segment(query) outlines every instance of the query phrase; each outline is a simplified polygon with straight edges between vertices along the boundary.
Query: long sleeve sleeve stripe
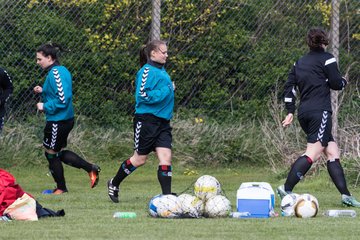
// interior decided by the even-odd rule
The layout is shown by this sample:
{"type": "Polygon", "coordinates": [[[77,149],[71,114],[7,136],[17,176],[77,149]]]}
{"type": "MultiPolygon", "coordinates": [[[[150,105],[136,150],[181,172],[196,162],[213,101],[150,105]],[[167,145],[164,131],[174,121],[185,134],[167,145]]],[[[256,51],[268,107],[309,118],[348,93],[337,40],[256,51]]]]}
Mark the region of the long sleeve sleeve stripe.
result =
{"type": "Polygon", "coordinates": [[[64,105],[66,101],[65,100],[65,95],[64,90],[62,84],[60,75],[57,69],[54,69],[53,72],[57,88],[57,93],[60,101],[61,101],[64,105]]]}
{"type": "Polygon", "coordinates": [[[141,97],[148,98],[147,93],[144,91],[146,82],[148,77],[149,68],[145,68],[143,73],[142,78],[140,89],[140,95],[141,97]]]}

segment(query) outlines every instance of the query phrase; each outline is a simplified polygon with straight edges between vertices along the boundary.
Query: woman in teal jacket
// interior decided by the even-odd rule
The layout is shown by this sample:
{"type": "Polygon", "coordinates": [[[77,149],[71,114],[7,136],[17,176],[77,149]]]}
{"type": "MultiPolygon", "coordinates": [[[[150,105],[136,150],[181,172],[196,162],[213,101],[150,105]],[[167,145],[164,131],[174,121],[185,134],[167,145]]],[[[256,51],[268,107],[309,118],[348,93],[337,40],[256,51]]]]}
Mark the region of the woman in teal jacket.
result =
{"type": "Polygon", "coordinates": [[[134,152],[132,156],[121,164],[116,175],[108,181],[108,195],[113,202],[118,203],[119,201],[118,196],[120,183],[137,168],[145,164],[148,156],[153,151],[155,151],[159,160],[159,165],[157,173],[158,178],[161,188],[163,194],[171,194],[171,190],[172,168],[171,163],[172,153],[171,149],[172,145],[172,129],[170,125],[170,119],[172,118],[174,105],[174,85],[164,67],[168,56],[166,43],[159,40],[155,40],[148,43],[140,52],[140,62],[141,68],[136,75],[135,90],[135,99],[134,136],[134,152]]]}
{"type": "Polygon", "coordinates": [[[97,185],[99,178],[100,167],[94,164],[89,163],[73,152],[68,150],[62,150],[66,147],[68,136],[74,125],[74,113],[72,99],[72,77],[66,66],[61,66],[58,60],[58,52],[62,51],[61,45],[53,44],[44,44],[37,49],[36,56],[37,63],[40,67],[48,72],[43,87],[39,86],[34,87],[34,92],[41,95],[43,101],[36,104],[37,109],[44,112],[46,116],[46,125],[44,129],[44,134],[43,145],[45,148],[45,155],[49,163],[49,169],[57,185],[54,190],[47,190],[42,193],[46,194],[61,194],[68,191],[66,185],[62,162],[71,166],[83,169],[89,174],[91,183],[90,182],[91,189],[97,185]]]}

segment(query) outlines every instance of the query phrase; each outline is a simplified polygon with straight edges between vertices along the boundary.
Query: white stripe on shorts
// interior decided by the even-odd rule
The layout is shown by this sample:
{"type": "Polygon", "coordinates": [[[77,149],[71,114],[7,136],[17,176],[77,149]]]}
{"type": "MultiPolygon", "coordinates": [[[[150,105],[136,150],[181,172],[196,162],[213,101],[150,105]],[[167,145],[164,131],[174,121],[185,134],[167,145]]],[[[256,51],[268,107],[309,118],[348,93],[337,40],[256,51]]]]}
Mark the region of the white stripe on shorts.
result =
{"type": "Polygon", "coordinates": [[[317,141],[323,142],[321,141],[323,141],[324,133],[326,128],[328,117],[328,113],[327,111],[323,111],[323,113],[320,127],[318,132],[317,141]]]}
{"type": "Polygon", "coordinates": [[[136,126],[134,134],[134,150],[136,150],[137,152],[139,145],[140,132],[142,125],[142,121],[141,123],[140,121],[136,123],[136,126]]]}
{"type": "Polygon", "coordinates": [[[52,135],[50,147],[52,149],[54,149],[56,142],[58,130],[58,124],[53,123],[52,126],[52,135]]]}

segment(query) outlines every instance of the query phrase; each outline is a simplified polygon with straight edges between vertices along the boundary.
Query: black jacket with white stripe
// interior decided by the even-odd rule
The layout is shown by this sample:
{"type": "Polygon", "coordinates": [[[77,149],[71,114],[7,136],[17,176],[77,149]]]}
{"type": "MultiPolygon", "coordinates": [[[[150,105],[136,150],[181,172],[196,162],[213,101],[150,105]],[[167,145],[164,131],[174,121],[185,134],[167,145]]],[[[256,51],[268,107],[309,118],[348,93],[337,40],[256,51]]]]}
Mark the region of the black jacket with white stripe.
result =
{"type": "Polygon", "coordinates": [[[346,86],[347,82],[340,74],[336,60],[334,56],[323,49],[319,49],[315,50],[312,50],[296,62],[289,73],[287,83],[286,81],[284,96],[285,106],[288,113],[295,113],[296,93],[296,89],[298,89],[300,94],[300,102],[298,110],[298,114],[300,117],[302,113],[313,111],[327,111],[332,112],[331,103],[330,89],[335,90],[341,90],[346,86]]]}
{"type": "Polygon", "coordinates": [[[11,94],[12,94],[13,90],[13,86],[12,81],[8,73],[4,69],[0,68],[0,117],[3,117],[5,114],[5,104],[11,94]]]}

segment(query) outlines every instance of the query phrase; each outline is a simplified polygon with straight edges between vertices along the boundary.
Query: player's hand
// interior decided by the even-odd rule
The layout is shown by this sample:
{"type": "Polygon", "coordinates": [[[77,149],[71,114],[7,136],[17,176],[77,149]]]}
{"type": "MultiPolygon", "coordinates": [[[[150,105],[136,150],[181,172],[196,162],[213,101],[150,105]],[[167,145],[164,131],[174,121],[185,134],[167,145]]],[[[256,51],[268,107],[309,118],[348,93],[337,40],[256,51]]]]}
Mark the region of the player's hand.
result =
{"type": "Polygon", "coordinates": [[[40,102],[36,104],[36,106],[39,111],[43,111],[45,109],[43,107],[44,103],[40,102]]]}
{"type": "Polygon", "coordinates": [[[291,113],[289,113],[282,122],[283,127],[285,127],[291,124],[293,120],[293,114],[291,113]]]}
{"type": "Polygon", "coordinates": [[[173,80],[172,83],[174,92],[176,88],[175,83],[173,80]]]}
{"type": "Polygon", "coordinates": [[[35,88],[33,89],[35,93],[42,93],[42,87],[40,86],[35,86],[37,87],[33,87],[35,88]]]}
{"type": "Polygon", "coordinates": [[[343,78],[343,80],[345,83],[344,88],[348,83],[348,77],[346,76],[341,77],[343,78]]]}

